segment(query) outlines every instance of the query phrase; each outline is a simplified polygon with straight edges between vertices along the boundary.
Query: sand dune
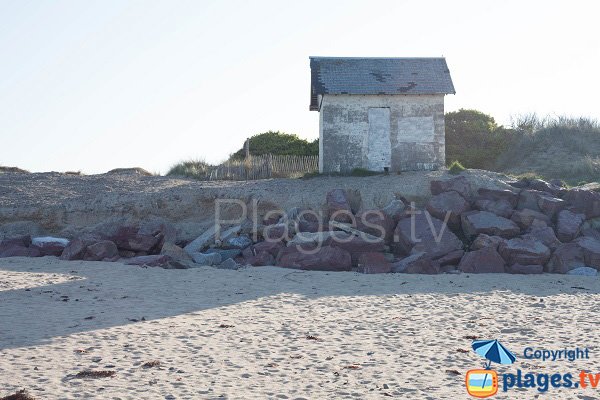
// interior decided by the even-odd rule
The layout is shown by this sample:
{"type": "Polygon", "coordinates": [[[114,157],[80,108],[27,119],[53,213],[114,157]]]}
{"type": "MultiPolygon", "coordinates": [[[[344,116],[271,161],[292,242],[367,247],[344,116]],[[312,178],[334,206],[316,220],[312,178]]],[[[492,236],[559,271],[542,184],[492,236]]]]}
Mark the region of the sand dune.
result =
{"type": "MultiPolygon", "coordinates": [[[[546,362],[518,359],[518,367],[527,371],[577,373],[581,368],[600,373],[600,356],[597,306],[600,299],[600,281],[595,278],[555,275],[530,276],[496,275],[449,275],[431,276],[396,274],[373,275],[297,271],[270,267],[225,271],[207,267],[187,270],[167,270],[126,266],[118,263],[62,262],[52,258],[32,259],[16,258],[0,260],[0,398],[24,387],[38,399],[80,398],[123,399],[376,399],[388,397],[406,399],[465,399],[464,372],[482,366],[482,359],[470,350],[471,336],[500,340],[520,357],[525,346],[556,348],[589,346],[591,360],[546,362]],[[84,370],[114,371],[114,377],[93,379],[77,378],[76,374],[84,370]]],[[[555,399],[598,398],[599,389],[552,389],[543,397],[555,399]]],[[[536,398],[537,390],[500,392],[495,398],[536,398]]],[[[517,365],[497,367],[498,373],[516,371],[517,365]]]]}

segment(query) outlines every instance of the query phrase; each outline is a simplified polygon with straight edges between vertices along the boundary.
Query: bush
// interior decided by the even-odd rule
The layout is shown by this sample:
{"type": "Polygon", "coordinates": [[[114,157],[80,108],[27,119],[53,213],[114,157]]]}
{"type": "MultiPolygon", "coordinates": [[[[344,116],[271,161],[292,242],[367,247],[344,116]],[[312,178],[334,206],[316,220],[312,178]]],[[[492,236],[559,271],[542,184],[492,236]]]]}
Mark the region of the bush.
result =
{"type": "MultiPolygon", "coordinates": [[[[300,138],[296,135],[283,133],[278,131],[270,131],[250,137],[250,153],[253,155],[262,155],[266,154],[281,155],[297,155],[306,156],[319,154],[319,143],[318,139],[311,142],[300,138]]],[[[230,157],[233,159],[243,159],[245,156],[244,146],[230,157]]]]}
{"type": "Polygon", "coordinates": [[[517,137],[517,132],[497,125],[493,117],[476,110],[462,109],[456,112],[447,113],[445,117],[446,137],[446,160],[461,160],[462,165],[467,168],[486,169],[493,169],[498,155],[504,152],[513,145],[517,137]]]}
{"type": "Polygon", "coordinates": [[[171,167],[168,172],[166,176],[174,176],[185,177],[202,180],[207,180],[210,175],[211,165],[202,160],[190,160],[181,162],[171,167]]]}
{"type": "Polygon", "coordinates": [[[448,169],[449,173],[455,175],[457,175],[466,170],[466,168],[458,161],[453,161],[450,165],[448,169]]]}

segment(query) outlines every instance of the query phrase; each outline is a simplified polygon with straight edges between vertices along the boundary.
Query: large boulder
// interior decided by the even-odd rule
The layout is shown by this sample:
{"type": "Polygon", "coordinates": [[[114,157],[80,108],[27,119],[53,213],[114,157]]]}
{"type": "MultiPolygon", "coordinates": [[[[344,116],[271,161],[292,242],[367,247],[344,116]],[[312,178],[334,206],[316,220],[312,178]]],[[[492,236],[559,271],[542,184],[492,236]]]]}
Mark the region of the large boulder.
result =
{"type": "Polygon", "coordinates": [[[167,256],[174,260],[192,261],[192,257],[188,253],[184,251],[184,249],[172,243],[167,242],[163,244],[161,249],[160,254],[161,255],[167,256]]]}
{"type": "Polygon", "coordinates": [[[368,274],[389,273],[392,269],[392,265],[385,256],[384,254],[380,253],[374,253],[364,253],[360,255],[358,259],[357,268],[358,272],[368,274]]]}
{"type": "Polygon", "coordinates": [[[473,211],[462,214],[462,228],[465,236],[472,238],[482,233],[494,236],[500,236],[506,238],[511,238],[518,235],[520,232],[520,228],[512,221],[487,211],[473,211]]]}
{"type": "Polygon", "coordinates": [[[342,189],[333,189],[327,193],[326,198],[326,211],[328,220],[334,220],[340,222],[351,223],[353,218],[352,217],[353,214],[351,208],[348,198],[347,199],[346,192],[342,189]]]}
{"type": "Polygon", "coordinates": [[[481,211],[487,211],[495,214],[502,217],[506,218],[510,218],[513,213],[514,209],[510,202],[504,199],[495,200],[483,199],[479,199],[475,201],[475,208],[481,211]]]}
{"type": "Polygon", "coordinates": [[[477,192],[480,198],[481,199],[494,200],[492,201],[506,200],[510,204],[513,209],[517,206],[519,195],[511,190],[505,189],[499,189],[479,188],[477,192]]]}
{"type": "Polygon", "coordinates": [[[567,243],[560,246],[555,250],[546,266],[546,272],[564,274],[575,268],[586,266],[584,258],[584,249],[577,243],[573,242],[571,243],[567,243]]]}
{"type": "Polygon", "coordinates": [[[587,219],[595,218],[600,216],[600,193],[593,191],[581,189],[572,189],[567,191],[563,197],[563,199],[572,205],[577,213],[585,214],[587,219]]]}
{"type": "Polygon", "coordinates": [[[422,252],[418,252],[393,263],[392,266],[392,272],[401,273],[426,274],[440,274],[440,265],[422,252]]]}
{"type": "Polygon", "coordinates": [[[114,261],[119,258],[118,248],[114,242],[107,240],[103,240],[90,245],[86,248],[83,256],[83,260],[90,261],[114,261]]]}
{"type": "Polygon", "coordinates": [[[587,237],[581,237],[576,239],[576,243],[583,249],[584,259],[586,265],[596,268],[600,271],[600,241],[594,238],[585,236],[587,237]]]}
{"type": "Polygon", "coordinates": [[[541,242],[531,239],[514,238],[500,243],[498,250],[499,254],[504,258],[508,265],[518,264],[523,265],[544,265],[549,260],[551,253],[550,249],[541,242]]]}
{"type": "Polygon", "coordinates": [[[463,176],[457,177],[445,180],[431,180],[430,185],[431,192],[434,196],[440,194],[444,192],[453,191],[457,192],[465,198],[469,198],[471,195],[471,188],[470,184],[467,179],[463,176]]]}
{"type": "Polygon", "coordinates": [[[543,266],[541,265],[529,265],[513,264],[507,268],[507,272],[513,274],[539,274],[543,273],[543,266]]]}
{"type": "Polygon", "coordinates": [[[429,258],[438,258],[451,252],[463,248],[463,244],[459,238],[453,233],[448,228],[441,220],[433,217],[425,211],[400,220],[395,230],[393,247],[395,254],[406,255],[412,252],[425,252],[429,258]]]}
{"type": "Polygon", "coordinates": [[[537,202],[539,209],[546,215],[551,218],[552,218],[559,212],[566,207],[566,202],[562,199],[547,195],[540,195],[537,202]]]}
{"type": "Polygon", "coordinates": [[[336,271],[349,271],[352,267],[352,262],[350,253],[340,247],[324,246],[309,252],[304,251],[300,251],[294,247],[285,249],[289,251],[281,257],[276,264],[279,266],[307,270],[336,271]]]}
{"type": "Polygon", "coordinates": [[[546,215],[540,212],[529,209],[516,210],[512,215],[510,219],[514,222],[523,230],[529,229],[534,222],[536,220],[544,222],[546,224],[551,224],[550,218],[546,215]]]}
{"type": "Polygon", "coordinates": [[[365,253],[381,253],[385,251],[385,243],[381,239],[371,236],[360,236],[348,235],[343,240],[341,234],[345,232],[337,232],[337,234],[328,238],[324,243],[324,245],[342,249],[348,252],[351,256],[352,265],[357,266],[359,257],[365,253]]]}
{"type": "Polygon", "coordinates": [[[367,210],[357,215],[356,222],[356,229],[382,239],[387,243],[388,243],[392,240],[396,224],[393,218],[387,215],[381,210],[367,210]]]}
{"type": "Polygon", "coordinates": [[[150,253],[154,250],[158,252],[160,248],[157,249],[161,243],[164,237],[162,233],[160,233],[155,236],[148,234],[142,234],[138,233],[139,228],[135,226],[123,226],[118,228],[117,232],[108,239],[117,245],[118,249],[125,250],[150,253]]]}
{"type": "Polygon", "coordinates": [[[556,236],[554,231],[551,227],[547,226],[537,226],[533,225],[527,233],[522,236],[525,239],[531,239],[536,240],[542,242],[546,246],[553,251],[557,248],[562,244],[556,236]]]}
{"type": "Polygon", "coordinates": [[[71,240],[67,246],[66,246],[61,254],[60,259],[65,260],[82,260],[86,249],[88,245],[92,243],[81,238],[76,238],[71,240]]]}
{"type": "Polygon", "coordinates": [[[498,250],[499,245],[507,239],[497,236],[490,236],[486,234],[479,234],[472,243],[470,247],[471,251],[483,249],[487,247],[491,247],[495,250],[498,250]]]}
{"type": "Polygon", "coordinates": [[[534,190],[522,190],[519,195],[518,200],[517,209],[521,210],[524,209],[528,209],[541,212],[539,205],[539,201],[542,196],[546,196],[547,193],[534,190]]]}
{"type": "Polygon", "coordinates": [[[275,264],[275,258],[272,254],[267,251],[259,251],[254,254],[249,255],[244,257],[244,262],[246,265],[259,266],[267,266],[275,264]]]}
{"type": "Polygon", "coordinates": [[[285,247],[281,242],[272,242],[266,241],[257,243],[250,247],[245,249],[242,254],[246,258],[248,258],[257,255],[258,253],[265,252],[269,253],[272,256],[276,258],[281,250],[285,247]]]}
{"type": "Polygon", "coordinates": [[[466,273],[500,273],[505,272],[505,261],[499,253],[492,247],[486,247],[478,250],[465,253],[458,266],[459,270],[466,273]]]}
{"type": "Polygon", "coordinates": [[[403,215],[406,206],[403,201],[398,199],[394,199],[389,203],[381,210],[385,215],[393,220],[395,225],[403,215]]]}
{"type": "Polygon", "coordinates": [[[470,209],[470,204],[465,199],[465,198],[455,191],[450,191],[448,192],[444,192],[433,196],[429,201],[426,206],[427,211],[433,216],[438,219],[444,221],[448,214],[448,224],[453,229],[460,229],[460,215],[470,209]]]}
{"type": "Polygon", "coordinates": [[[579,235],[581,227],[584,221],[584,214],[576,214],[569,210],[563,210],[558,213],[556,228],[557,238],[563,242],[569,242],[575,239],[579,235]]]}
{"type": "Polygon", "coordinates": [[[26,247],[18,243],[10,242],[5,244],[0,247],[0,258],[13,257],[38,257],[42,255],[38,249],[34,247],[26,247]]]}

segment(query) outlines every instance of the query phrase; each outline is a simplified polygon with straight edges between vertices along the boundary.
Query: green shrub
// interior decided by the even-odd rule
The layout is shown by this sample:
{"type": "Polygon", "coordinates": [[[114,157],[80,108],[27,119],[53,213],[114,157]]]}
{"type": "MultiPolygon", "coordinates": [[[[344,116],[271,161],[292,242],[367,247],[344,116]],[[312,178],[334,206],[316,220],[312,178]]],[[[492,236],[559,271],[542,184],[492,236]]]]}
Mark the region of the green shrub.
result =
{"type": "MultiPolygon", "coordinates": [[[[270,131],[250,137],[250,146],[249,150],[252,155],[262,155],[266,154],[281,155],[297,155],[306,156],[319,154],[319,143],[318,139],[311,142],[300,138],[296,135],[283,133],[278,131],[270,131]]],[[[233,159],[243,159],[245,156],[244,146],[230,157],[233,159]]]]}
{"type": "Polygon", "coordinates": [[[210,175],[211,165],[202,160],[190,160],[181,162],[171,167],[167,173],[167,176],[175,176],[192,178],[202,180],[208,179],[210,175]]]}
{"type": "Polygon", "coordinates": [[[466,170],[466,168],[458,161],[453,161],[450,165],[448,169],[449,173],[455,175],[457,175],[466,170]]]}

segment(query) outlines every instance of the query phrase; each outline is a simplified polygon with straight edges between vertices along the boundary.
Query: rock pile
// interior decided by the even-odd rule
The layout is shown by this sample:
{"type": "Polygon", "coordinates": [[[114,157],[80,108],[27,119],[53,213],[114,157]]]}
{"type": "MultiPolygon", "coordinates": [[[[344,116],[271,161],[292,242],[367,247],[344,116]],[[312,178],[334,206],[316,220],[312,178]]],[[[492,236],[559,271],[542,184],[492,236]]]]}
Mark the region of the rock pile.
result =
{"type": "Polygon", "coordinates": [[[536,179],[525,179],[511,183],[512,189],[472,188],[465,176],[430,182],[432,196],[422,210],[400,197],[379,209],[362,209],[360,193],[336,188],[328,193],[322,210],[294,208],[289,210],[270,210],[260,221],[247,219],[234,226],[222,227],[216,225],[188,243],[176,242],[175,228],[167,222],[154,221],[137,225],[112,226],[86,232],[70,240],[44,237],[17,236],[0,241],[0,257],[23,256],[31,257],[56,256],[64,260],[121,261],[133,265],[156,266],[166,268],[187,268],[206,264],[225,269],[237,269],[243,266],[274,265],[305,270],[356,271],[369,274],[395,272],[432,274],[443,273],[493,273],[536,274],[544,272],[590,275],[600,269],[600,193],[579,188],[569,190],[554,181],[550,183],[536,179]]]}

